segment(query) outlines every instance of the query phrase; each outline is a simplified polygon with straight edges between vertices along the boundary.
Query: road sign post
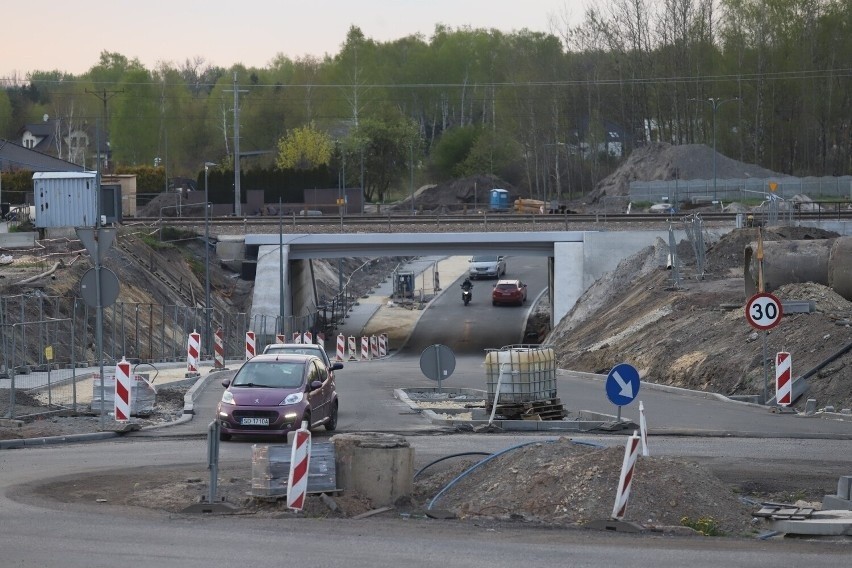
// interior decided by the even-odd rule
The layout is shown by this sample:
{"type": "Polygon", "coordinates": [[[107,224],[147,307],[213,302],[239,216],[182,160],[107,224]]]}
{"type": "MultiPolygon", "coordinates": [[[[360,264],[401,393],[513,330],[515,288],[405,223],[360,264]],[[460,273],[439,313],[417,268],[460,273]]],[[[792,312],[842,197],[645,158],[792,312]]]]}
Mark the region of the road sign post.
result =
{"type": "Polygon", "coordinates": [[[750,298],[746,304],[745,313],[748,323],[754,328],[764,332],[763,337],[763,372],[764,376],[763,399],[764,405],[768,400],[768,374],[766,362],[767,340],[768,330],[773,328],[780,323],[783,313],[782,305],[779,299],[771,293],[759,292],[750,298]]]}
{"type": "Polygon", "coordinates": [[[612,368],[608,374],[605,385],[608,399],[618,407],[617,420],[621,422],[621,407],[629,404],[634,400],[638,393],[640,386],[640,379],[638,370],[634,367],[626,363],[622,363],[612,368]]]}

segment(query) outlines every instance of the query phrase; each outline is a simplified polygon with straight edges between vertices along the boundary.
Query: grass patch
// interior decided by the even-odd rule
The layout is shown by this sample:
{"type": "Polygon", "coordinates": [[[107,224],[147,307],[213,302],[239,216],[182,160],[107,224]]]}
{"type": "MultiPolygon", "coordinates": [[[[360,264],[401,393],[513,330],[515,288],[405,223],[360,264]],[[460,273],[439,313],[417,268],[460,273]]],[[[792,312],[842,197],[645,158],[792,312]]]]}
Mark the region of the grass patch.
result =
{"type": "Polygon", "coordinates": [[[694,521],[688,517],[683,517],[681,520],[681,525],[692,529],[706,536],[724,536],[724,534],[719,528],[717,521],[711,517],[702,517],[695,520],[694,521]]]}

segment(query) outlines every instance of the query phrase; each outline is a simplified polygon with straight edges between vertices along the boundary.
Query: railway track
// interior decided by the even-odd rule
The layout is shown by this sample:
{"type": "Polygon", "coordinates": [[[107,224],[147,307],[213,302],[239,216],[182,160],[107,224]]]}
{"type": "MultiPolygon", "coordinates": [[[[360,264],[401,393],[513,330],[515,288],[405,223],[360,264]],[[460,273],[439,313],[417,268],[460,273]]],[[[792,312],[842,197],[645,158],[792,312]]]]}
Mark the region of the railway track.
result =
{"type": "MultiPolygon", "coordinates": [[[[236,217],[232,216],[209,218],[209,227],[214,234],[226,227],[233,229],[241,228],[243,233],[256,232],[277,232],[281,226],[288,232],[301,227],[305,230],[323,228],[328,232],[337,228],[343,231],[354,230],[362,231],[370,227],[378,233],[393,228],[407,227],[416,232],[451,230],[457,231],[570,230],[582,230],[591,225],[603,223],[619,225],[640,224],[645,226],[657,224],[664,229],[672,222],[678,222],[689,216],[688,212],[671,215],[642,213],[636,214],[523,214],[501,213],[477,214],[470,213],[420,214],[416,215],[393,213],[384,215],[306,216],[291,215],[282,217],[263,216],[236,217]]],[[[204,224],[204,219],[199,217],[138,217],[126,220],[125,225],[136,224],[196,229],[204,224]]],[[[797,221],[805,220],[824,221],[852,219],[852,210],[837,210],[826,212],[795,212],[792,218],[797,221]]],[[[737,213],[700,212],[700,217],[707,222],[736,222],[737,213]]],[[[791,219],[786,215],[778,215],[781,222],[791,219]]],[[[763,217],[755,215],[757,222],[764,222],[763,217]]]]}

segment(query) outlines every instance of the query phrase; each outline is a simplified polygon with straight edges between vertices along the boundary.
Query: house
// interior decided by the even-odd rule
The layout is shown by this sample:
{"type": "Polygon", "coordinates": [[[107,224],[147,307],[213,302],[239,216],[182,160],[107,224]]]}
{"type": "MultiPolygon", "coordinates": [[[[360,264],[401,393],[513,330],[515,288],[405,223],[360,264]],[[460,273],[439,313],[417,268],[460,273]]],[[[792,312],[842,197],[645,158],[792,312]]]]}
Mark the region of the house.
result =
{"type": "Polygon", "coordinates": [[[102,170],[107,170],[109,159],[109,143],[104,140],[100,140],[100,152],[97,151],[95,141],[98,137],[91,130],[84,121],[83,126],[71,124],[61,119],[51,119],[45,113],[42,122],[27,124],[19,131],[21,147],[95,170],[97,169],[97,155],[102,157],[102,170]]]}
{"type": "Polygon", "coordinates": [[[24,147],[14,142],[0,138],[0,171],[8,172],[24,170],[29,171],[83,171],[86,169],[81,165],[69,162],[41,152],[24,147]]]}
{"type": "Polygon", "coordinates": [[[588,159],[592,153],[604,154],[615,157],[622,157],[628,144],[628,133],[622,126],[606,119],[591,121],[587,116],[579,120],[577,128],[574,132],[575,139],[571,145],[574,146],[574,153],[588,159]]]}

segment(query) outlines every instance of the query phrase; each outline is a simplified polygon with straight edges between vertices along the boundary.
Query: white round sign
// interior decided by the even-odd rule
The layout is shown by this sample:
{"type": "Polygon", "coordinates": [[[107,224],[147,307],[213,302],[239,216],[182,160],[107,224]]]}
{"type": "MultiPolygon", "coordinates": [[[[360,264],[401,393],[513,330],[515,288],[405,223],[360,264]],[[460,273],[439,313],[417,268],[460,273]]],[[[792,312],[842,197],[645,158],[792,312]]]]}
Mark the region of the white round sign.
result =
{"type": "Polygon", "coordinates": [[[769,293],[758,293],[749,299],[745,308],[747,321],[751,326],[759,330],[767,330],[777,326],[780,322],[783,312],[781,302],[773,295],[769,293]]]}

